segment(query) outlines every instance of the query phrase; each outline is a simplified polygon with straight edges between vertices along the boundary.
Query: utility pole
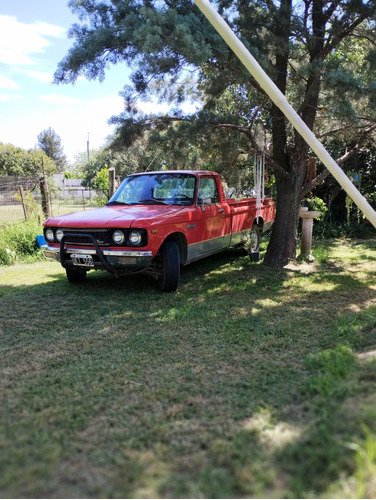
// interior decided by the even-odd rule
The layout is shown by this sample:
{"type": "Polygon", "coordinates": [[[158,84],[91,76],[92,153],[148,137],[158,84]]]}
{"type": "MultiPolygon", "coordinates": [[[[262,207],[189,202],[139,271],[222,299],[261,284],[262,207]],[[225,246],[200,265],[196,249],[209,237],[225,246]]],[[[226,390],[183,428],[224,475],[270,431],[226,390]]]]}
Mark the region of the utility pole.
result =
{"type": "Polygon", "coordinates": [[[87,158],[89,161],[90,157],[90,152],[89,137],[89,133],[88,131],[87,147],[87,158]]]}

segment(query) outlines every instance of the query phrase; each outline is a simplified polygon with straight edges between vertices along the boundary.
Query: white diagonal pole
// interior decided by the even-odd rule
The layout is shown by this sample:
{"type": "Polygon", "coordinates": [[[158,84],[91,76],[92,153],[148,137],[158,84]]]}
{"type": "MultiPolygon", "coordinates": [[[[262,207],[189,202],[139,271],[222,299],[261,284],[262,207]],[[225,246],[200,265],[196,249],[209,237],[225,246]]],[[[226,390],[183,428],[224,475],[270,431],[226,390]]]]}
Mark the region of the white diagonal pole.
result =
{"type": "Polygon", "coordinates": [[[216,11],[208,0],[193,0],[197,6],[237,56],[274,103],[284,114],[291,123],[332,174],[346,192],[376,229],[376,212],[371,206],[346,175],[309,128],[288,102],[285,96],[268,76],[243,44],[220,15],[216,11]]]}

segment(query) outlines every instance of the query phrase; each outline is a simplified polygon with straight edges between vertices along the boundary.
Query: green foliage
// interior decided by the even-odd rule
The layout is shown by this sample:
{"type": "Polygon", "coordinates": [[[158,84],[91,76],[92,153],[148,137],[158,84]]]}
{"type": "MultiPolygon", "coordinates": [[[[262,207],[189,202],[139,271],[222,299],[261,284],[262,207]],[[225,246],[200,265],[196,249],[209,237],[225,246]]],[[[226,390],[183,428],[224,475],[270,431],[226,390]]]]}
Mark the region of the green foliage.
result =
{"type": "Polygon", "coordinates": [[[365,197],[372,207],[376,208],[376,191],[370,193],[366,193],[365,197]]]}
{"type": "MultiPolygon", "coordinates": [[[[26,191],[24,194],[24,200],[29,218],[37,218],[37,217],[40,213],[40,206],[39,204],[34,198],[31,191],[26,191]]],[[[22,202],[22,198],[20,194],[15,192],[14,199],[19,202],[22,202]]]]}
{"type": "Polygon", "coordinates": [[[325,239],[332,238],[354,238],[365,239],[374,237],[374,228],[371,223],[363,219],[359,223],[356,221],[350,223],[344,222],[338,222],[328,219],[314,224],[314,237],[325,239]]]}
{"type": "Polygon", "coordinates": [[[44,162],[45,173],[50,176],[56,172],[56,167],[50,158],[49,158],[40,150],[27,150],[8,144],[0,143],[0,176],[40,176],[42,173],[42,162],[44,162]]]}
{"type": "Polygon", "coordinates": [[[24,221],[7,226],[0,227],[0,265],[7,265],[12,264],[17,261],[29,261],[31,262],[43,258],[43,255],[37,245],[36,240],[37,235],[43,233],[40,224],[36,218],[27,221],[24,221]]]}
{"type": "Polygon", "coordinates": [[[76,177],[73,171],[67,170],[63,172],[65,180],[66,179],[72,179],[76,178],[76,177]]]}
{"type": "MultiPolygon", "coordinates": [[[[264,120],[264,126],[270,130],[271,107],[265,101],[247,72],[222,39],[195,7],[182,1],[172,5],[151,1],[147,6],[123,0],[115,2],[95,4],[72,0],[69,5],[80,17],[81,23],[71,28],[71,35],[77,42],[60,63],[55,75],[55,82],[74,82],[81,73],[90,78],[104,79],[107,64],[122,62],[134,66],[133,87],[124,89],[123,95],[126,101],[126,110],[118,122],[128,129],[133,126],[139,137],[142,128],[150,126],[150,119],[139,122],[135,94],[146,96],[157,95],[159,99],[180,105],[184,99],[200,98],[206,112],[215,111],[216,125],[235,123],[249,127],[254,120],[253,111],[257,106],[264,120]],[[104,48],[108,57],[102,57],[104,48]]],[[[373,47],[373,25],[375,18],[375,6],[370,7],[341,2],[332,17],[320,27],[330,44],[315,54],[314,34],[303,3],[296,5],[288,37],[281,30],[289,26],[291,11],[285,6],[249,2],[246,9],[239,1],[231,5],[231,15],[227,11],[227,5],[219,3],[218,7],[229,23],[274,80],[287,78],[290,83],[286,89],[289,98],[298,108],[312,89],[306,89],[306,81],[319,73],[323,81],[322,96],[323,102],[318,109],[327,108],[318,123],[323,128],[331,127],[334,116],[339,121],[350,114],[345,110],[340,117],[339,110],[346,101],[353,107],[362,106],[362,98],[367,99],[375,93],[370,84],[374,81],[374,65],[370,64],[373,47]],[[282,75],[275,59],[276,55],[290,59],[292,70],[282,75]],[[335,92],[340,84],[343,92],[335,92]],[[355,37],[353,30],[358,27],[355,37]]],[[[185,115],[180,110],[172,109],[169,117],[185,115]]],[[[200,121],[201,117],[194,115],[191,119],[200,121]]]]}
{"type": "Polygon", "coordinates": [[[371,498],[375,494],[371,485],[376,475],[376,433],[371,431],[367,426],[362,425],[364,437],[355,443],[350,443],[350,446],[356,450],[356,467],[355,476],[357,480],[357,498],[371,498]]]}
{"type": "Polygon", "coordinates": [[[321,213],[320,217],[319,217],[315,220],[320,221],[324,219],[328,209],[324,201],[320,198],[316,196],[312,196],[305,199],[304,201],[306,201],[308,205],[309,210],[316,211],[320,211],[321,213]]]}
{"type": "MultiPolygon", "coordinates": [[[[134,145],[128,152],[119,152],[113,149],[107,149],[93,152],[90,159],[83,158],[75,167],[80,169],[83,173],[84,180],[82,184],[87,187],[92,188],[96,187],[95,183],[101,182],[97,178],[99,172],[110,167],[115,168],[116,175],[122,178],[134,172],[138,171],[139,165],[138,160],[141,164],[142,156],[140,159],[141,151],[139,155],[136,148],[134,145]]],[[[108,189],[107,188],[106,197],[108,193],[108,189]]],[[[106,188],[104,184],[104,191],[106,188]]]]}
{"type": "MultiPolygon", "coordinates": [[[[334,237],[341,234],[349,236],[354,235],[362,237],[362,233],[369,236],[370,232],[369,225],[355,204],[348,202],[346,195],[337,182],[332,176],[328,176],[323,184],[317,187],[314,192],[316,196],[323,199],[328,209],[325,219],[318,225],[315,224],[315,231],[321,227],[320,232],[324,237],[334,237]]],[[[376,207],[375,187],[376,185],[376,171],[375,164],[376,150],[374,142],[369,140],[352,156],[341,167],[346,174],[354,183],[374,209],[376,207]]],[[[326,147],[334,159],[342,155],[343,143],[341,136],[326,143],[326,147]]],[[[356,146],[356,132],[352,129],[352,136],[351,141],[347,144],[350,150],[356,146]]]]}
{"type": "Polygon", "coordinates": [[[102,206],[108,201],[109,187],[109,170],[107,166],[106,166],[97,173],[95,178],[93,182],[93,186],[101,195],[95,199],[96,203],[100,206],[102,206]]]}
{"type": "Polygon", "coordinates": [[[109,170],[107,166],[103,168],[97,173],[93,183],[94,188],[101,192],[104,195],[108,195],[109,185],[109,170]]]}

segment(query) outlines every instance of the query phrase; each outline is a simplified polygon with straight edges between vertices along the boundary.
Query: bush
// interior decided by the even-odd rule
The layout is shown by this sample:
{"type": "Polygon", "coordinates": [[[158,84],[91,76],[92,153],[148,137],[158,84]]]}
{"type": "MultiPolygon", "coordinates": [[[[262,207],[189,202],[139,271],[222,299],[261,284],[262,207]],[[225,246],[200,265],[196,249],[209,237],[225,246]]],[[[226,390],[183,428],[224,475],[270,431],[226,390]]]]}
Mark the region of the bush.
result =
{"type": "Polygon", "coordinates": [[[42,234],[42,230],[40,224],[36,219],[32,219],[32,220],[19,222],[8,226],[0,227],[0,265],[9,265],[17,261],[33,261],[43,259],[43,255],[36,242],[36,238],[38,234],[42,234]]]}
{"type": "Polygon", "coordinates": [[[305,201],[308,206],[309,210],[314,211],[320,211],[321,213],[320,217],[317,218],[317,221],[321,221],[324,220],[326,214],[328,210],[328,209],[324,201],[320,198],[316,196],[316,197],[307,198],[305,201]]]}
{"type": "Polygon", "coordinates": [[[339,238],[340,237],[366,239],[374,236],[374,228],[367,220],[363,220],[359,223],[354,221],[350,223],[326,220],[322,220],[314,224],[314,237],[322,239],[339,238]]]}
{"type": "MultiPolygon", "coordinates": [[[[39,217],[37,216],[41,213],[40,210],[40,206],[39,204],[34,198],[31,191],[26,191],[24,195],[24,201],[29,217],[34,218],[39,217]]],[[[20,203],[22,203],[22,199],[20,194],[16,193],[13,198],[20,203]]]]}

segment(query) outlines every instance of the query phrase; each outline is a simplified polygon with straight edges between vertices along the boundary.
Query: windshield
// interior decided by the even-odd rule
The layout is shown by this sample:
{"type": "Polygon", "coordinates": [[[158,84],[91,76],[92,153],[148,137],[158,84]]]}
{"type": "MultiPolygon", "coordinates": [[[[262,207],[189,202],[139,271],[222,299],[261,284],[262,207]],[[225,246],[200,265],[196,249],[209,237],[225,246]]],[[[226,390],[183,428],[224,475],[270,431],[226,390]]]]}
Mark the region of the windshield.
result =
{"type": "Polygon", "coordinates": [[[196,183],[196,179],[194,175],[182,173],[150,173],[150,174],[130,176],[126,178],[107,204],[109,205],[124,204],[148,204],[191,205],[194,201],[196,183]]]}

